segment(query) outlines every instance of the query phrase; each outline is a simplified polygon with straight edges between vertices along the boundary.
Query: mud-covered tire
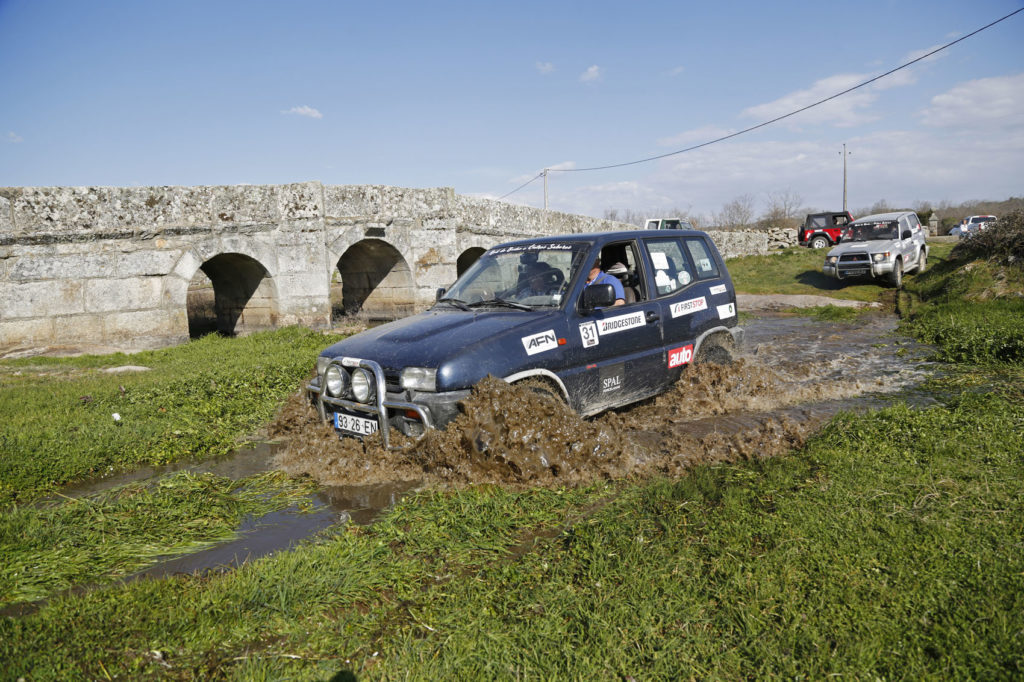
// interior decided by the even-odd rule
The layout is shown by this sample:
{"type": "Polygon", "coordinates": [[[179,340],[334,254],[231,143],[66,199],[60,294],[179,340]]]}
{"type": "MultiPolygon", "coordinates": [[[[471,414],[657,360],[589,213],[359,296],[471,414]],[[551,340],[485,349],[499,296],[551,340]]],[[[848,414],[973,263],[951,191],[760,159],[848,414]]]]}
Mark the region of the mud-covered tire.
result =
{"type": "Polygon", "coordinates": [[[897,289],[901,288],[903,279],[903,267],[902,260],[898,259],[894,262],[893,270],[889,276],[889,282],[893,287],[897,289]]]}
{"type": "Polygon", "coordinates": [[[811,239],[809,244],[810,248],[815,249],[820,249],[828,247],[830,243],[828,238],[819,235],[811,239]]]}
{"type": "Polygon", "coordinates": [[[727,341],[722,339],[716,338],[707,339],[700,347],[694,359],[694,364],[705,364],[710,363],[722,365],[730,365],[733,361],[733,356],[734,344],[730,336],[727,341]]]}
{"type": "Polygon", "coordinates": [[[918,274],[925,272],[927,265],[927,253],[926,249],[922,248],[919,253],[916,272],[918,274]]]}
{"type": "Polygon", "coordinates": [[[520,386],[537,395],[547,401],[563,406],[567,405],[565,396],[559,388],[551,381],[539,378],[531,378],[516,382],[515,386],[520,386]]]}

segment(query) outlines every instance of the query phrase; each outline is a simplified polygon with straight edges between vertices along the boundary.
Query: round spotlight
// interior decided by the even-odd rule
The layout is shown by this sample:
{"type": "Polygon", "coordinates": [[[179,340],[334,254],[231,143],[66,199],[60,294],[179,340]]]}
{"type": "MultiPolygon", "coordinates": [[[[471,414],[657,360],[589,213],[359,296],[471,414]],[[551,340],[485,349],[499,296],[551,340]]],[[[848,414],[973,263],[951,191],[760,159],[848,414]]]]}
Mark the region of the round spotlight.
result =
{"type": "Polygon", "coordinates": [[[363,368],[359,368],[353,371],[351,381],[353,395],[358,402],[365,403],[371,402],[375,396],[375,382],[373,373],[363,368]]]}
{"type": "Polygon", "coordinates": [[[348,374],[336,365],[330,365],[325,373],[325,377],[326,387],[328,394],[335,398],[343,396],[348,386],[348,374]]]}

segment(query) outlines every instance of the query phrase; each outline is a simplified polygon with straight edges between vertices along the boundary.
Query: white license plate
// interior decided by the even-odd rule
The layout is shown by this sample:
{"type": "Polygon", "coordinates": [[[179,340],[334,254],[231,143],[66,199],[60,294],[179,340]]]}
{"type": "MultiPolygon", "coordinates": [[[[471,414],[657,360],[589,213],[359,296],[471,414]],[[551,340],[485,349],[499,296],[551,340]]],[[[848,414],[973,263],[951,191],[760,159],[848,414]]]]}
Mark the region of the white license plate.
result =
{"type": "Polygon", "coordinates": [[[369,419],[338,412],[334,414],[334,425],[336,429],[358,435],[370,435],[378,430],[378,421],[375,419],[369,419]]]}

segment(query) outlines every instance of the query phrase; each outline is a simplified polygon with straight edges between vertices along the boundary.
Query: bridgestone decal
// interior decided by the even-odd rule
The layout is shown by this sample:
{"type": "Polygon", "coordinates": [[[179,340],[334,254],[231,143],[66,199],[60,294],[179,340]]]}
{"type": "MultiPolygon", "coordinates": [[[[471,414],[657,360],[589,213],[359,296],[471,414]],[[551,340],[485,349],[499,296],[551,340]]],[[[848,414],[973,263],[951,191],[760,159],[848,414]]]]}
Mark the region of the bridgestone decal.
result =
{"type": "Polygon", "coordinates": [[[707,309],[707,302],[705,297],[696,298],[672,304],[670,307],[671,317],[674,318],[707,309]]]}
{"type": "Polygon", "coordinates": [[[557,338],[553,330],[549,330],[526,337],[522,337],[521,340],[528,355],[532,355],[550,350],[558,347],[557,338]]]}
{"type": "Polygon", "coordinates": [[[637,312],[596,321],[597,322],[599,334],[603,336],[637,327],[645,326],[646,322],[644,313],[641,311],[637,312]]]}

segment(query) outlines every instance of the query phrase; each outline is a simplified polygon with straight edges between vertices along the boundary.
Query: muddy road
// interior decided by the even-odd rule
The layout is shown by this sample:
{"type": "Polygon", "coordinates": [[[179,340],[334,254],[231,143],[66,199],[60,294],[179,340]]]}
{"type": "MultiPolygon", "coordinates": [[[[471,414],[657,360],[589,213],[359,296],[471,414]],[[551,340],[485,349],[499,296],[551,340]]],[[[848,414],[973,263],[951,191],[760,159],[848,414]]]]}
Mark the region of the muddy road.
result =
{"type": "Polygon", "coordinates": [[[283,444],[275,464],[294,475],[309,475],[325,486],[443,487],[491,483],[516,488],[536,486],[576,486],[603,479],[679,475],[695,464],[770,457],[800,446],[822,423],[841,410],[859,411],[879,406],[896,396],[903,397],[931,371],[926,349],[895,333],[897,319],[891,314],[870,311],[849,322],[822,322],[804,317],[765,313],[745,322],[746,338],[732,366],[691,366],[673,389],[654,399],[584,420],[563,405],[497,380],[482,381],[466,404],[464,413],[442,431],[436,431],[402,451],[385,451],[376,437],[368,440],[338,439],[330,428],[321,424],[301,394],[295,394],[272,425],[270,436],[283,444]]]}

